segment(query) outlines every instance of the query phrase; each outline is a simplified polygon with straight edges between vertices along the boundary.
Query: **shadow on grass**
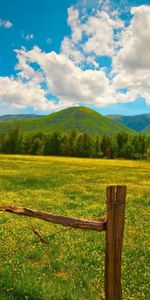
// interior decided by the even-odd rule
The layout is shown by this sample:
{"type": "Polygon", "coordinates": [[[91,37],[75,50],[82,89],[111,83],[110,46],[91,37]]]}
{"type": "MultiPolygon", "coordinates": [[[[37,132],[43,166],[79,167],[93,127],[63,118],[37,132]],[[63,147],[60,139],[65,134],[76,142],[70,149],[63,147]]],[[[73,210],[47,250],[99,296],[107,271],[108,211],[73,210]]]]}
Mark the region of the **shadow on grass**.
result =
{"type": "Polygon", "coordinates": [[[0,299],[3,300],[5,299],[10,300],[41,300],[43,299],[41,291],[36,285],[29,287],[25,284],[27,283],[25,281],[23,286],[18,287],[13,284],[13,278],[12,278],[6,274],[2,273],[4,274],[0,274],[0,299]],[[32,291],[30,290],[32,287],[32,291]]]}

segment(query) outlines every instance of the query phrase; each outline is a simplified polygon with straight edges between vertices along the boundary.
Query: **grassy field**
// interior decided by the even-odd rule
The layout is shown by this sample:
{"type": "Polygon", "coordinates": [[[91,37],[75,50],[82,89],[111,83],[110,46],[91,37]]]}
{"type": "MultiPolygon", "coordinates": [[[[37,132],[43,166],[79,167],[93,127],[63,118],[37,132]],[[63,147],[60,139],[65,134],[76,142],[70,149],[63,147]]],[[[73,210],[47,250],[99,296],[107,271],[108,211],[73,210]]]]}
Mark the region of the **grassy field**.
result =
{"type": "MultiPolygon", "coordinates": [[[[127,184],[126,221],[123,252],[123,300],[150,300],[148,281],[148,245],[150,185],[150,163],[138,161],[87,159],[52,157],[8,156],[0,155],[0,203],[7,204],[13,204],[70,216],[97,219],[101,216],[106,215],[105,194],[106,186],[112,184],[127,184]]],[[[0,212],[0,300],[24,300],[97,300],[104,297],[104,249],[105,233],[89,232],[72,229],[53,236],[49,236],[64,228],[42,221],[0,212]],[[38,231],[40,235],[47,238],[48,244],[41,243],[30,227],[38,231]]]]}

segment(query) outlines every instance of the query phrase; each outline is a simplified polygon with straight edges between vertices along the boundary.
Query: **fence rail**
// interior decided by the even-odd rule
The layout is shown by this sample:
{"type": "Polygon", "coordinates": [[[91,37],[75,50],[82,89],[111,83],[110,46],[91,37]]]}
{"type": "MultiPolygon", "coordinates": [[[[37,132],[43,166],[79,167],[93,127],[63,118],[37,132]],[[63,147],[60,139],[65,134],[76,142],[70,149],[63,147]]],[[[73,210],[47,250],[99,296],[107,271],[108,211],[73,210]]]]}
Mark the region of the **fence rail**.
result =
{"type": "Polygon", "coordinates": [[[0,211],[36,218],[49,222],[61,225],[84,230],[93,230],[99,232],[106,231],[105,259],[105,300],[122,300],[121,275],[121,259],[123,235],[124,228],[125,210],[126,186],[108,186],[106,190],[107,202],[107,217],[102,218],[98,221],[85,220],[73,218],[57,215],[50,214],[46,212],[43,212],[26,208],[4,205],[0,205],[0,211]]]}

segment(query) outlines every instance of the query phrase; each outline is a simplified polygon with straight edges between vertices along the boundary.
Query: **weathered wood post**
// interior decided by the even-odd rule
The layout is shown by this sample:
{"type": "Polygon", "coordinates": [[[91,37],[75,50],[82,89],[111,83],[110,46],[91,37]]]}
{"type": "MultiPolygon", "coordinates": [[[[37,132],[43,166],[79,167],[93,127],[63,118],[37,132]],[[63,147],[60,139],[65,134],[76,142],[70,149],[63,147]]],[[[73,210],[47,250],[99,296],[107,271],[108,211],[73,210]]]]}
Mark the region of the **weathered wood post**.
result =
{"type": "Polygon", "coordinates": [[[126,186],[108,186],[107,189],[107,220],[106,235],[105,270],[105,300],[122,300],[121,275],[121,260],[122,244],[124,227],[125,211],[126,186]]]}

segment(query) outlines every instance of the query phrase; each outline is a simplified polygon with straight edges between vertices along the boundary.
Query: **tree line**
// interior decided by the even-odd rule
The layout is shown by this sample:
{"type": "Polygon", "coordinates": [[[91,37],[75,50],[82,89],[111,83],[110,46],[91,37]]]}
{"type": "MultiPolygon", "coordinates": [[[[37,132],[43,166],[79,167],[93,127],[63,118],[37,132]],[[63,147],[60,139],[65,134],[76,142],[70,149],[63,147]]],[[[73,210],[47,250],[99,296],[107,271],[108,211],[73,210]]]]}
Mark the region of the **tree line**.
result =
{"type": "Polygon", "coordinates": [[[22,133],[19,128],[11,128],[8,132],[0,134],[0,153],[9,154],[20,154],[43,155],[55,155],[66,156],[85,157],[110,158],[145,159],[150,159],[150,136],[142,134],[128,134],[125,132],[121,132],[113,136],[92,136],[86,133],[80,133],[75,130],[62,134],[55,132],[48,134],[41,132],[32,133],[28,134],[22,133]]]}

